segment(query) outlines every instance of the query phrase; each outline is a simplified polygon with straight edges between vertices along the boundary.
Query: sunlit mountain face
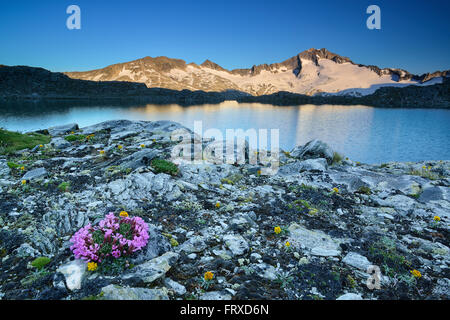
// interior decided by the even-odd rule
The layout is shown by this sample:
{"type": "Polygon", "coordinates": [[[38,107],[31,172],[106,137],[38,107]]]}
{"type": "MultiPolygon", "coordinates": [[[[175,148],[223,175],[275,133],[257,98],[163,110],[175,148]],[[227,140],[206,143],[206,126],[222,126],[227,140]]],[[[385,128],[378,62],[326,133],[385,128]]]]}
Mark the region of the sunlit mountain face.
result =
{"type": "Polygon", "coordinates": [[[245,69],[226,70],[219,65],[208,60],[201,64],[187,63],[183,60],[164,57],[147,57],[129,62],[112,65],[101,69],[83,72],[65,72],[69,77],[78,79],[100,81],[109,81],[113,80],[145,83],[149,87],[155,87],[179,90],[187,89],[192,90],[215,91],[236,90],[248,93],[252,95],[264,95],[282,91],[311,95],[318,94],[330,94],[365,95],[373,93],[379,88],[385,86],[429,85],[442,82],[443,78],[447,76],[447,71],[442,72],[438,71],[431,74],[414,75],[404,70],[388,68],[382,69],[375,66],[369,66],[357,64],[345,57],[332,53],[325,49],[310,49],[280,63],[264,64],[245,69]]]}

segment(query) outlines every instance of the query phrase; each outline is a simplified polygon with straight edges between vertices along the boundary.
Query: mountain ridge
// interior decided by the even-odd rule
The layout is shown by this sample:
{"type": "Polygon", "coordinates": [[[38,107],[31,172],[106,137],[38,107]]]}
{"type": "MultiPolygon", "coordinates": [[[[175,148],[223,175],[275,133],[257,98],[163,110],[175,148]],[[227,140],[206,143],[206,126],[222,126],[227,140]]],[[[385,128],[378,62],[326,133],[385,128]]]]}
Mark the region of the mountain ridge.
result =
{"type": "Polygon", "coordinates": [[[255,65],[250,68],[245,68],[228,70],[207,58],[201,65],[192,62],[188,64],[185,60],[170,58],[165,56],[151,57],[145,57],[127,62],[110,65],[103,68],[88,71],[76,72],[63,72],[68,76],[75,79],[99,81],[124,81],[145,83],[149,88],[156,87],[178,90],[186,89],[191,90],[215,91],[236,90],[258,96],[284,91],[309,95],[320,94],[340,94],[345,90],[346,94],[363,95],[374,93],[372,86],[387,86],[426,85],[435,83],[450,75],[448,70],[416,75],[399,68],[383,68],[373,65],[357,64],[347,57],[331,52],[325,48],[319,49],[311,48],[281,62],[255,65]],[[433,78],[435,82],[429,83],[433,78]]]}

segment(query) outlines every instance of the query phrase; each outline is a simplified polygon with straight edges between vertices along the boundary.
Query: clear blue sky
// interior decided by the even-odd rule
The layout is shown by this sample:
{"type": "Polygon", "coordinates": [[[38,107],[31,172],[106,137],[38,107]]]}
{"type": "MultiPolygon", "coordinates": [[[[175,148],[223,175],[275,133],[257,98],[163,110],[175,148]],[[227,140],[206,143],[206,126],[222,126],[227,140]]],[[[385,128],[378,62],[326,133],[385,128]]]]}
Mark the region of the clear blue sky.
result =
{"type": "Polygon", "coordinates": [[[381,67],[400,67],[414,73],[450,69],[450,1],[424,0],[405,1],[401,0],[340,0],[251,1],[247,0],[203,1],[192,0],[188,1],[116,0],[105,1],[91,0],[54,0],[28,1],[17,0],[0,2],[0,64],[40,66],[55,71],[84,71],[147,56],[165,56],[184,59],[188,62],[202,63],[205,59],[209,59],[228,69],[250,67],[255,64],[280,62],[312,47],[319,48],[325,47],[331,51],[348,57],[357,63],[377,65],[381,67]],[[82,30],[67,30],[66,25],[66,8],[73,3],[81,7],[82,30]],[[366,7],[375,3],[381,7],[381,30],[367,30],[366,25],[366,7]]]}

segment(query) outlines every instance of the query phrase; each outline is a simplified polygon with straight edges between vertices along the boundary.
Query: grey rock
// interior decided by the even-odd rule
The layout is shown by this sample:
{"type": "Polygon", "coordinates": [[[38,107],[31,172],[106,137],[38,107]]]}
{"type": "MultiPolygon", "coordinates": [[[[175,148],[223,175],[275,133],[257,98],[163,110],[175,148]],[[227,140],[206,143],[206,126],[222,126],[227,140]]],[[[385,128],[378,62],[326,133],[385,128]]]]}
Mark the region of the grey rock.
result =
{"type": "Polygon", "coordinates": [[[225,245],[233,254],[233,255],[238,256],[243,254],[248,251],[249,247],[249,246],[246,240],[240,235],[225,235],[223,238],[225,245]]]}
{"type": "Polygon", "coordinates": [[[300,172],[307,171],[326,171],[328,167],[327,162],[327,160],[323,158],[319,158],[315,159],[308,159],[300,162],[300,172]]]}
{"type": "Polygon", "coordinates": [[[15,250],[15,254],[19,257],[31,257],[33,258],[38,256],[39,255],[39,251],[38,251],[32,247],[32,246],[27,243],[24,243],[20,245],[20,247],[15,250]]]}
{"type": "Polygon", "coordinates": [[[296,158],[303,159],[325,158],[329,165],[332,163],[334,152],[326,143],[316,139],[311,141],[310,141],[303,146],[298,146],[293,149],[290,153],[291,156],[296,158]]]}
{"type": "Polygon", "coordinates": [[[33,169],[33,170],[27,172],[22,178],[22,180],[30,180],[42,178],[46,176],[47,175],[47,171],[46,169],[42,167],[42,168],[33,169]]]}
{"type": "Polygon", "coordinates": [[[182,194],[180,188],[169,175],[162,173],[156,175],[150,171],[142,174],[138,173],[130,174],[124,179],[119,179],[111,182],[105,187],[110,190],[117,201],[123,203],[127,203],[127,206],[132,209],[136,207],[137,205],[136,201],[149,197],[149,195],[155,193],[160,196],[165,198],[168,201],[177,200],[182,194]]]}
{"type": "Polygon", "coordinates": [[[357,253],[353,252],[349,252],[343,259],[342,261],[346,264],[365,272],[367,269],[371,264],[369,260],[365,257],[357,253]]]}
{"type": "Polygon", "coordinates": [[[200,300],[231,300],[232,298],[231,294],[228,292],[224,290],[225,291],[215,291],[207,292],[200,296],[199,299],[200,300]]]}
{"type": "Polygon", "coordinates": [[[432,187],[424,188],[424,189],[420,195],[419,200],[419,201],[424,203],[426,202],[443,200],[444,198],[444,193],[441,187],[435,186],[430,186],[432,187]]]}
{"type": "Polygon", "coordinates": [[[51,127],[47,129],[50,135],[52,136],[56,136],[63,135],[65,134],[79,129],[78,124],[74,123],[70,123],[72,124],[69,124],[58,126],[51,127]]]}
{"type": "Polygon", "coordinates": [[[73,260],[59,267],[57,271],[63,274],[65,278],[67,288],[72,291],[81,289],[82,282],[86,274],[86,263],[82,260],[73,260]]]}
{"type": "Polygon", "coordinates": [[[151,283],[160,278],[164,276],[167,271],[169,271],[172,266],[178,259],[179,255],[173,252],[168,252],[158,257],[144,263],[136,266],[127,273],[120,277],[124,280],[135,278],[138,278],[146,283],[151,283]]]}
{"type": "Polygon", "coordinates": [[[363,300],[361,296],[361,295],[353,293],[347,293],[343,295],[342,295],[335,300],[363,300]]]}
{"type": "Polygon", "coordinates": [[[165,288],[159,289],[137,288],[123,287],[116,285],[111,284],[101,289],[102,296],[102,300],[167,300],[169,299],[167,291],[165,288]]]}
{"type": "Polygon", "coordinates": [[[440,278],[439,280],[438,278],[436,285],[433,289],[432,293],[437,296],[441,299],[446,299],[447,301],[450,297],[450,279],[446,278],[440,278]]]}
{"type": "Polygon", "coordinates": [[[58,137],[57,138],[53,138],[50,143],[54,148],[61,150],[63,150],[67,148],[71,147],[71,143],[62,138],[58,137]]]}
{"type": "Polygon", "coordinates": [[[168,288],[172,290],[178,295],[184,295],[186,292],[186,288],[182,285],[175,281],[169,278],[166,278],[164,282],[164,283],[166,286],[168,288]]]}
{"type": "Polygon", "coordinates": [[[315,256],[330,257],[335,257],[340,255],[341,253],[341,251],[333,249],[329,249],[320,247],[315,247],[311,249],[311,255],[315,256]]]}
{"type": "Polygon", "coordinates": [[[186,252],[187,254],[200,252],[206,249],[206,244],[202,236],[193,236],[179,246],[179,250],[182,251],[186,252]]]}
{"type": "Polygon", "coordinates": [[[263,278],[272,281],[277,279],[277,269],[271,265],[264,263],[258,263],[260,264],[256,264],[252,265],[255,270],[256,270],[258,275],[263,278]]]}
{"type": "Polygon", "coordinates": [[[171,250],[171,246],[169,240],[159,232],[159,230],[153,225],[149,224],[149,239],[147,244],[145,248],[138,253],[137,257],[132,259],[131,262],[136,265],[155,258],[162,255],[167,252],[171,250]]]}
{"type": "Polygon", "coordinates": [[[303,248],[318,255],[329,255],[336,256],[340,254],[341,250],[339,245],[343,242],[341,239],[333,238],[323,232],[319,230],[309,230],[304,227],[294,223],[289,226],[288,230],[290,231],[289,240],[291,244],[296,247],[303,248]]]}
{"type": "Polygon", "coordinates": [[[121,164],[119,165],[123,168],[137,169],[137,168],[145,166],[149,166],[151,162],[153,159],[157,158],[160,153],[160,151],[153,149],[145,149],[136,152],[129,156],[123,159],[121,164]]]}
{"type": "Polygon", "coordinates": [[[9,177],[10,173],[10,169],[7,164],[7,161],[3,159],[0,159],[0,176],[1,178],[5,178],[9,177]]]}

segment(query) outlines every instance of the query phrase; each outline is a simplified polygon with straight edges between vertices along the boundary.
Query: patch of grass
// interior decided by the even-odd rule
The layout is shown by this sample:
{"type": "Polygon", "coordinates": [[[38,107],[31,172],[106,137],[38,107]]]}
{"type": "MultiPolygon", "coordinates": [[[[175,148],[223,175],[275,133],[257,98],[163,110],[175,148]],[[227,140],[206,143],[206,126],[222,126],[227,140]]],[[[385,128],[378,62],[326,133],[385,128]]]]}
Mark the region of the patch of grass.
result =
{"type": "Polygon", "coordinates": [[[70,182],[63,182],[58,185],[58,189],[62,192],[67,192],[70,188],[70,182]]]}
{"type": "Polygon", "coordinates": [[[49,143],[51,139],[49,136],[41,134],[35,133],[28,133],[24,134],[17,132],[13,132],[2,129],[0,129],[0,154],[8,155],[20,150],[33,148],[38,145],[45,144],[49,143]]]}
{"type": "Polygon", "coordinates": [[[20,279],[21,284],[25,287],[29,287],[35,282],[51,274],[49,271],[44,268],[43,268],[32,272],[31,274],[21,280],[20,279]]]}
{"type": "Polygon", "coordinates": [[[31,262],[31,265],[39,270],[43,269],[49,262],[50,264],[51,259],[47,257],[39,257],[35,259],[31,262]]]}
{"type": "Polygon", "coordinates": [[[342,162],[343,158],[343,156],[337,152],[334,152],[333,155],[332,164],[337,164],[342,162]]]}
{"type": "Polygon", "coordinates": [[[300,212],[304,212],[310,215],[311,216],[315,216],[319,214],[319,209],[316,208],[311,205],[307,200],[299,199],[292,202],[292,203],[287,206],[292,209],[293,208],[300,212]]]}
{"type": "Polygon", "coordinates": [[[22,166],[13,162],[7,162],[8,167],[11,169],[16,169],[22,166]]]}
{"type": "Polygon", "coordinates": [[[82,141],[86,139],[86,136],[81,134],[77,135],[69,135],[64,138],[66,141],[71,142],[78,141],[82,141]]]}
{"type": "Polygon", "coordinates": [[[93,301],[98,300],[102,300],[103,295],[104,297],[104,292],[101,292],[97,295],[92,295],[83,297],[82,300],[93,301]]]}
{"type": "Polygon", "coordinates": [[[412,170],[408,173],[411,175],[422,176],[420,177],[426,178],[432,180],[436,180],[441,178],[440,176],[432,172],[431,170],[427,169],[423,169],[419,170],[412,170]]]}
{"type": "Polygon", "coordinates": [[[403,274],[408,272],[409,263],[405,257],[397,252],[395,242],[394,240],[387,237],[384,237],[369,247],[369,256],[370,260],[381,266],[383,272],[392,277],[398,274],[403,274]]]}
{"type": "Polygon", "coordinates": [[[156,173],[166,173],[175,176],[178,174],[179,170],[177,166],[173,163],[169,161],[162,159],[153,159],[151,163],[152,168],[154,169],[156,173]]]}
{"type": "Polygon", "coordinates": [[[224,185],[225,184],[233,185],[237,183],[241,180],[243,179],[243,175],[238,173],[234,174],[233,174],[225,178],[221,179],[221,181],[224,185]]]}
{"type": "Polygon", "coordinates": [[[371,193],[372,193],[370,188],[366,186],[362,186],[358,189],[357,193],[365,194],[367,195],[371,195],[371,193]]]}

